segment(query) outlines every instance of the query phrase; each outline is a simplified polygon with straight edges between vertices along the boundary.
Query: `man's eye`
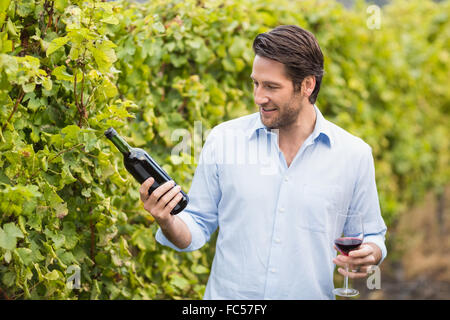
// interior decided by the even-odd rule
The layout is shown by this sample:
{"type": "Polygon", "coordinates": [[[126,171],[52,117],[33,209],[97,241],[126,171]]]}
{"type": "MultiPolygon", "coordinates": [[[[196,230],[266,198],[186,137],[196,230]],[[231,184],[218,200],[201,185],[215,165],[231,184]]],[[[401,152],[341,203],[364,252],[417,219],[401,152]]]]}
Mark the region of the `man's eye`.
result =
{"type": "MultiPolygon", "coordinates": [[[[276,86],[269,85],[265,85],[264,87],[269,90],[275,90],[279,88],[276,86]]],[[[256,82],[253,82],[253,84],[256,88],[257,87],[260,85],[256,82]]]]}

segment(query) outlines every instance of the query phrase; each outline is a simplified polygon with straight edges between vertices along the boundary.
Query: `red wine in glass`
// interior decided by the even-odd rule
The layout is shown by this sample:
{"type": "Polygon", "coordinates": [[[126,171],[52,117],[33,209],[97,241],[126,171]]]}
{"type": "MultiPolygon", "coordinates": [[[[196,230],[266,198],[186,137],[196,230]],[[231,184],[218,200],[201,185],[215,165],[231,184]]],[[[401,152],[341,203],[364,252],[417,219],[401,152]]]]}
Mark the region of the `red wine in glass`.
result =
{"type": "MultiPolygon", "coordinates": [[[[350,251],[355,250],[362,244],[364,237],[364,226],[361,212],[357,210],[347,210],[349,211],[339,212],[336,215],[335,230],[334,235],[339,235],[335,238],[334,242],[336,249],[346,256],[348,256],[350,251]]],[[[344,288],[334,288],[333,293],[339,296],[346,297],[353,297],[359,294],[358,290],[348,287],[348,278],[347,274],[344,278],[344,288]]],[[[345,270],[348,274],[349,265],[347,263],[345,270]]]]}
{"type": "Polygon", "coordinates": [[[336,246],[342,254],[348,256],[349,252],[357,248],[361,245],[363,240],[359,238],[347,237],[343,237],[336,239],[334,242],[336,246]]]}

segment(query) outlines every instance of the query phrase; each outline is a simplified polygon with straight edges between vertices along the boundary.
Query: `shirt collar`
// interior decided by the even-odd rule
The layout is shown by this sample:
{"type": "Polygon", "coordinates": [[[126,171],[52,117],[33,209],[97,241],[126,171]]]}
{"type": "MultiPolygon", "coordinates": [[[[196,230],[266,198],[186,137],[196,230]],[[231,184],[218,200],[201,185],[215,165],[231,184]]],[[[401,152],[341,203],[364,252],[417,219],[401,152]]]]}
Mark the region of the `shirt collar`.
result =
{"type": "MultiPolygon", "coordinates": [[[[322,114],[315,104],[314,108],[316,112],[316,121],[314,129],[312,133],[312,141],[320,140],[326,143],[331,148],[333,144],[333,137],[329,125],[328,121],[324,118],[322,114]]],[[[257,131],[263,130],[267,133],[271,132],[271,129],[268,129],[261,121],[260,115],[258,112],[257,116],[252,125],[249,129],[247,133],[248,138],[251,139],[256,135],[257,131]]]]}

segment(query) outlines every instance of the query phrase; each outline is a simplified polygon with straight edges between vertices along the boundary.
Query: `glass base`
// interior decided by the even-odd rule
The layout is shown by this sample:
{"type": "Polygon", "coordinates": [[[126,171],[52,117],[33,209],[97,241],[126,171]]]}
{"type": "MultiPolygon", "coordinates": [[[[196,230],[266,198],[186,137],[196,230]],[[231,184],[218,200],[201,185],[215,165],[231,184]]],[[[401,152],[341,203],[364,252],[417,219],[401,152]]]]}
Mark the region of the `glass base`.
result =
{"type": "Polygon", "coordinates": [[[333,293],[336,295],[344,297],[353,297],[359,295],[359,291],[355,289],[351,288],[346,288],[348,289],[342,288],[337,288],[333,290],[333,293]]]}

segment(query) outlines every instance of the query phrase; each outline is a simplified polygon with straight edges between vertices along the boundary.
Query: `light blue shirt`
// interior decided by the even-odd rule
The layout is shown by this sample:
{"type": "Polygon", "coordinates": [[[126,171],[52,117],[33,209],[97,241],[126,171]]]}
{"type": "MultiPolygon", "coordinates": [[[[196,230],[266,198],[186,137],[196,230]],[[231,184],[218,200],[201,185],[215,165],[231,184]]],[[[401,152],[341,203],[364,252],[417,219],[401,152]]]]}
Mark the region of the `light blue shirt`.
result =
{"type": "Polygon", "coordinates": [[[314,130],[301,147],[289,167],[278,146],[277,133],[268,129],[262,124],[259,112],[219,124],[211,131],[203,147],[189,193],[190,204],[178,215],[187,225],[193,237],[190,245],[182,250],[173,245],[159,229],[156,235],[157,241],[178,251],[191,251],[199,249],[209,240],[212,233],[219,227],[215,254],[205,293],[204,299],[333,299],[333,271],[335,266],[331,260],[336,256],[332,241],[342,233],[344,222],[336,232],[336,213],[357,210],[363,214],[365,242],[373,242],[381,248],[383,260],[388,252],[384,243],[386,227],[381,215],[375,179],[375,173],[371,147],[359,138],[352,135],[324,118],[318,108],[314,106],[317,115],[314,130]]]}

